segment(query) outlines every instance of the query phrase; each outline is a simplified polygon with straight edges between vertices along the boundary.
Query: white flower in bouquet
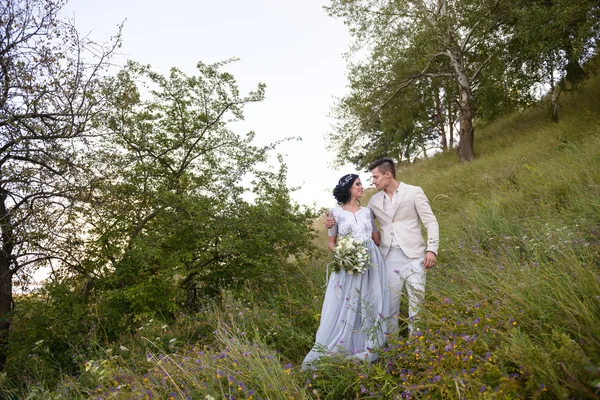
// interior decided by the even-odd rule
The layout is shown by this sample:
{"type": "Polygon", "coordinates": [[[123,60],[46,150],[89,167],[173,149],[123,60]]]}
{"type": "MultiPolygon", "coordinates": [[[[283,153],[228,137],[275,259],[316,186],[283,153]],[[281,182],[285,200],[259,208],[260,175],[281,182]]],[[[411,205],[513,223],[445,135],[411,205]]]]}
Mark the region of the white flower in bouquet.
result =
{"type": "Polygon", "coordinates": [[[339,237],[334,252],[334,260],[332,263],[333,271],[338,272],[342,270],[346,270],[348,274],[363,273],[371,266],[371,255],[369,250],[365,244],[348,235],[339,237]]]}

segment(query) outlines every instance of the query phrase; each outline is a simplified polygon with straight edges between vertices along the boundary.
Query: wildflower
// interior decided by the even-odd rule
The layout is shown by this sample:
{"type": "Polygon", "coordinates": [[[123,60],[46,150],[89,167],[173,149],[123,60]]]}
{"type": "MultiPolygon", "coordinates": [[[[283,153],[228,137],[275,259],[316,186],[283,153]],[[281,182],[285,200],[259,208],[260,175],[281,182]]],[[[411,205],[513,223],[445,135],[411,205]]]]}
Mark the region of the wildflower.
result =
{"type": "Polygon", "coordinates": [[[480,318],[476,318],[473,322],[473,326],[476,326],[474,327],[478,326],[479,322],[480,324],[480,318]]]}

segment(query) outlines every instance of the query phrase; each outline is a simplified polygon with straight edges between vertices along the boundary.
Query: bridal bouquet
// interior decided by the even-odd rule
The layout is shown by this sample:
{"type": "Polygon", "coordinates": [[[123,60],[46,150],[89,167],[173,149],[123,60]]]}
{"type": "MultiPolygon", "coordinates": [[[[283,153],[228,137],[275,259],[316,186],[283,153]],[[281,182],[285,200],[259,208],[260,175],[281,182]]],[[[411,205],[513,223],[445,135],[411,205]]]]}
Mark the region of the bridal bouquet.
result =
{"type": "Polygon", "coordinates": [[[371,266],[371,255],[369,250],[364,243],[357,240],[348,235],[338,237],[337,244],[334,250],[334,261],[331,263],[333,271],[338,272],[345,269],[349,274],[359,273],[363,273],[371,266]]]}

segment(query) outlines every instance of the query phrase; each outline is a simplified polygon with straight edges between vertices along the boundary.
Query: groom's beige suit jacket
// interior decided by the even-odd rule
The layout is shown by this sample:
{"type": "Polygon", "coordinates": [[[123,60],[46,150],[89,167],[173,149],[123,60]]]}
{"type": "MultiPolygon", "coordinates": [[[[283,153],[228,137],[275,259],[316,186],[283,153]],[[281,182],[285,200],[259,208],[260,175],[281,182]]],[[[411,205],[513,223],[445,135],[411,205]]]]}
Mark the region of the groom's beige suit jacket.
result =
{"type": "Polygon", "coordinates": [[[424,256],[425,251],[431,251],[437,255],[439,242],[439,228],[437,220],[432,211],[428,200],[423,191],[420,187],[406,184],[401,182],[398,189],[399,201],[395,202],[395,210],[392,210],[392,217],[384,211],[384,200],[385,193],[381,191],[374,195],[369,201],[368,206],[373,212],[380,226],[381,236],[380,250],[385,260],[390,249],[393,237],[408,258],[419,258],[424,256]],[[420,221],[424,225],[427,231],[427,246],[422,235],[420,221]]]}

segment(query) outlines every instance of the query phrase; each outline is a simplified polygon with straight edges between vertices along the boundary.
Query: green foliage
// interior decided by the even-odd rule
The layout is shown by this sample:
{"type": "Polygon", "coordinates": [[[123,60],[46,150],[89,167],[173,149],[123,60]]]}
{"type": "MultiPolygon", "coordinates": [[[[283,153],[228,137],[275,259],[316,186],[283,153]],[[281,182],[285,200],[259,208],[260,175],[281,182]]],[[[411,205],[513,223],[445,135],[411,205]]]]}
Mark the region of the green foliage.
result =
{"type": "Polygon", "coordinates": [[[600,9],[595,1],[469,1],[447,1],[427,2],[407,0],[395,1],[352,0],[347,1],[332,0],[326,9],[331,16],[342,18],[349,29],[353,39],[352,51],[360,51],[367,54],[349,62],[349,94],[338,101],[334,113],[339,122],[328,135],[330,149],[337,153],[337,163],[350,162],[362,169],[375,159],[388,155],[398,161],[410,161],[411,157],[426,156],[423,147],[446,148],[447,138],[438,139],[460,122],[461,146],[457,148],[460,161],[471,161],[474,156],[471,136],[473,123],[480,125],[488,123],[515,110],[523,110],[534,102],[541,87],[545,91],[549,85],[555,101],[552,105],[553,117],[558,119],[556,86],[563,89],[580,87],[593,69],[586,65],[596,52],[600,29],[600,9]]]}
{"type": "Polygon", "coordinates": [[[538,81],[547,82],[552,68],[557,71],[558,79],[565,90],[568,86],[575,87],[582,83],[589,71],[585,71],[585,64],[595,52],[596,42],[600,29],[600,8],[595,1],[584,1],[572,2],[561,0],[549,1],[515,1],[510,16],[509,26],[512,34],[512,39],[509,43],[509,51],[512,55],[511,64],[515,65],[519,63],[532,74],[537,75],[538,81]]]}
{"type": "MultiPolygon", "coordinates": [[[[221,203],[223,226],[214,222],[196,223],[194,219],[165,208],[143,230],[117,261],[130,263],[104,272],[103,279],[92,281],[80,275],[55,282],[43,296],[19,299],[13,334],[23,340],[11,347],[10,368],[0,380],[0,392],[6,397],[64,398],[203,397],[350,399],[362,398],[499,399],[530,398],[595,398],[600,396],[598,385],[600,377],[600,270],[600,219],[598,211],[600,172],[600,82],[594,81],[583,92],[563,99],[564,118],[557,124],[549,123],[541,107],[503,118],[480,130],[478,159],[467,165],[457,165],[452,155],[444,154],[402,168],[398,175],[403,181],[423,187],[440,222],[441,244],[437,267],[429,272],[420,330],[412,337],[390,337],[377,362],[368,364],[332,357],[323,358],[316,371],[300,372],[300,363],[313,344],[323,299],[324,267],[330,255],[311,260],[311,251],[286,253],[282,247],[272,251],[266,242],[285,236],[285,229],[298,236],[306,229],[282,187],[284,173],[257,174],[255,202],[229,208],[221,203]],[[235,231],[218,250],[238,255],[205,271],[197,268],[197,292],[218,293],[216,297],[200,297],[196,305],[184,313],[185,293],[181,285],[196,248],[215,226],[227,235],[226,223],[235,231]],[[127,299],[113,306],[102,303],[135,286],[156,296],[174,296],[163,301],[177,306],[165,309],[164,320],[143,315],[155,303],[143,292],[139,304],[127,299]],[[243,234],[269,228],[276,231],[266,241],[243,234]],[[119,320],[107,334],[107,320],[134,308],[136,313],[119,320]],[[88,303],[77,302],[82,293],[88,293],[88,303]],[[118,288],[117,273],[127,285],[118,288]],[[244,249],[244,242],[263,250],[244,249]],[[160,272],[170,279],[150,278],[160,272]],[[260,225],[262,219],[271,219],[271,225],[260,225]]],[[[181,208],[195,215],[210,204],[191,201],[181,208]]],[[[315,221],[322,243],[327,239],[321,221],[315,221]]],[[[295,238],[289,237],[278,244],[293,247],[295,238]]],[[[297,243],[315,240],[309,234],[297,243]]]]}
{"type": "Polygon", "coordinates": [[[102,45],[78,34],[73,25],[59,16],[65,2],[61,0],[8,0],[1,3],[0,10],[0,234],[1,239],[0,264],[0,370],[4,367],[10,325],[13,279],[26,281],[30,270],[53,263],[60,263],[66,267],[77,268],[81,249],[77,240],[80,228],[77,211],[80,196],[89,183],[87,172],[87,160],[79,150],[86,146],[87,131],[94,118],[106,104],[101,88],[105,71],[109,66],[111,57],[120,45],[120,31],[112,42],[102,45]]]}
{"type": "Polygon", "coordinates": [[[114,340],[140,318],[159,318],[171,321],[179,309],[198,310],[203,297],[218,294],[223,288],[240,289],[249,282],[259,285],[271,285],[293,257],[310,256],[314,251],[311,226],[315,211],[292,203],[286,183],[286,168],[281,158],[279,171],[265,170],[260,167],[277,144],[258,148],[252,144],[254,134],[241,135],[228,129],[227,122],[243,118],[243,105],[264,99],[264,84],[245,97],[241,96],[232,74],[220,71],[228,62],[209,65],[198,63],[198,76],[189,76],[174,68],[166,78],[147,67],[131,62],[105,86],[112,106],[98,118],[98,125],[111,132],[97,143],[101,150],[90,156],[96,165],[95,183],[79,215],[86,223],[86,249],[83,276],[53,276],[59,284],[85,286],[86,301],[95,307],[109,341],[114,340]],[[139,92],[145,86],[150,89],[148,101],[139,92]],[[251,180],[251,190],[244,185],[244,180],[251,180]]]}

